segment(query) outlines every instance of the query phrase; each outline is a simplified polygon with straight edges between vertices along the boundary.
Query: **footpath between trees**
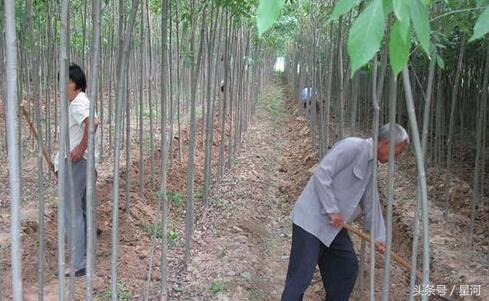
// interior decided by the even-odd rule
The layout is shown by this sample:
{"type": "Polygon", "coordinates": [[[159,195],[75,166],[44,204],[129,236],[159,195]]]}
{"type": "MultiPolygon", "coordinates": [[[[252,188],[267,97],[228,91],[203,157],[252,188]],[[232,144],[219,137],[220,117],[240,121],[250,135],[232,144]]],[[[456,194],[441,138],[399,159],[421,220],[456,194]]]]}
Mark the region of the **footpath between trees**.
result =
{"type": "MultiPolygon", "coordinates": [[[[213,188],[211,207],[197,222],[194,240],[193,256],[187,272],[178,284],[179,289],[172,291],[172,297],[179,300],[279,300],[285,279],[291,240],[291,222],[289,218],[290,211],[309,178],[318,159],[317,154],[311,146],[307,122],[302,116],[300,109],[290,97],[282,84],[275,82],[266,88],[262,102],[233,167],[225,176],[222,183],[213,188]]],[[[393,242],[394,250],[410,261],[411,254],[413,205],[416,182],[409,177],[413,172],[409,153],[396,166],[396,201],[393,214],[393,242]]],[[[450,284],[459,285],[465,280],[473,280],[471,272],[464,265],[470,255],[463,255],[463,248],[450,245],[450,251],[437,241],[433,241],[432,251],[433,261],[431,284],[444,285],[450,290],[450,284]],[[460,264],[455,264],[454,253],[464,259],[460,264]],[[444,261],[441,256],[446,253],[454,260],[444,261]]],[[[409,274],[393,263],[391,274],[390,300],[407,300],[409,284],[409,274]]],[[[362,291],[360,274],[351,300],[367,300],[369,287],[369,250],[368,246],[364,262],[364,286],[362,291]]],[[[317,271],[310,287],[306,293],[305,300],[324,300],[323,284],[317,271]]],[[[381,299],[384,269],[382,255],[376,254],[376,299],[381,299]]],[[[439,217],[439,208],[434,207],[431,220],[436,222],[432,231],[436,238],[450,236],[449,229],[442,226],[439,217]]],[[[379,190],[382,196],[386,188],[386,166],[379,165],[379,190]]],[[[431,300],[465,300],[455,295],[450,296],[443,297],[432,296],[431,300]]],[[[359,256],[361,241],[354,234],[350,234],[359,256]]],[[[334,129],[330,128],[330,137],[334,137],[334,129]]]]}

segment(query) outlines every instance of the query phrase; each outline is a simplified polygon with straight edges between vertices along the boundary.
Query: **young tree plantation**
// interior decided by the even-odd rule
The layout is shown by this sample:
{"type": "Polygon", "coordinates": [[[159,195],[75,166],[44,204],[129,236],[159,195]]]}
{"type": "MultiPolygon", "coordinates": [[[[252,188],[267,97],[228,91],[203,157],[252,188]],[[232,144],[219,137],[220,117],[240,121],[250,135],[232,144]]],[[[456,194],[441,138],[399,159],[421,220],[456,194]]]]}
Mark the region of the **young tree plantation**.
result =
{"type": "MultiPolygon", "coordinates": [[[[325,157],[334,152],[338,143],[349,137],[371,138],[371,188],[365,194],[372,209],[380,198],[381,211],[362,209],[364,217],[344,223],[359,264],[350,300],[487,300],[489,296],[489,107],[489,0],[476,0],[112,0],[3,0],[0,4],[1,17],[0,54],[0,184],[0,300],[280,300],[285,287],[293,246],[292,209],[325,157]],[[409,143],[399,155],[395,123],[406,129],[409,143]],[[379,221],[385,224],[385,251],[380,253],[374,224],[379,221]],[[387,141],[385,165],[377,151],[387,141]],[[387,136],[381,131],[386,123],[389,131],[387,136]]],[[[324,271],[315,272],[303,300],[331,300],[332,291],[320,279],[324,271]]],[[[356,179],[367,178],[354,166],[356,179]]]]}

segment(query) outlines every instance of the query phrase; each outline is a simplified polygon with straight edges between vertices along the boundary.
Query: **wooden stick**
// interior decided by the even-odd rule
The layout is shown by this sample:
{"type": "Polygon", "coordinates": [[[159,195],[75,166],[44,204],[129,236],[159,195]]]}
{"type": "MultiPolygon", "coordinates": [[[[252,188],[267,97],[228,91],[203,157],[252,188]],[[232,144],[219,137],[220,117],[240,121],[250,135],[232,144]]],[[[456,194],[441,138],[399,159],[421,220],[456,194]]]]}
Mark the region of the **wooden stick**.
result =
{"type": "Polygon", "coordinates": [[[47,150],[43,144],[40,140],[37,131],[29,117],[29,113],[27,111],[25,107],[25,103],[23,101],[20,106],[22,113],[25,118],[34,137],[42,148],[43,155],[45,159],[46,160],[50,171],[54,174],[55,174],[55,170],[54,165],[51,159],[47,150]]]}
{"type": "MultiPolygon", "coordinates": [[[[366,241],[370,241],[370,235],[365,233],[359,229],[355,227],[348,224],[343,224],[343,227],[349,231],[352,232],[361,238],[366,241]]],[[[401,267],[410,272],[411,270],[411,266],[409,262],[393,251],[392,250],[391,256],[392,254],[392,257],[401,267]]],[[[378,243],[376,243],[377,247],[378,243]]]]}

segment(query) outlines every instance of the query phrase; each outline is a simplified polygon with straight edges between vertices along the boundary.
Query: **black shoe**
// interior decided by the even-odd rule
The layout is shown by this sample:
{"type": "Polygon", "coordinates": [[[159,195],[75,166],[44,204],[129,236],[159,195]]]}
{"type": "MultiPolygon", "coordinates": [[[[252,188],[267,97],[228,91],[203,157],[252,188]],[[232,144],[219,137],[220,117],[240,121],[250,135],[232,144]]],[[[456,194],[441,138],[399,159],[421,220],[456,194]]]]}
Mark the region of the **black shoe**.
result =
{"type": "MultiPolygon", "coordinates": [[[[86,275],[86,268],[81,268],[83,269],[80,269],[76,271],[75,272],[75,277],[81,277],[86,275]]],[[[66,275],[65,273],[65,277],[67,277],[66,275]]],[[[68,275],[69,277],[69,272],[68,275]]]]}
{"type": "MultiPolygon", "coordinates": [[[[86,275],[86,268],[80,268],[82,269],[76,270],[74,276],[77,277],[81,277],[86,275]]],[[[66,272],[64,275],[64,277],[69,277],[71,276],[69,272],[66,272]]],[[[54,275],[57,278],[59,278],[59,272],[55,272],[54,275]]]]}

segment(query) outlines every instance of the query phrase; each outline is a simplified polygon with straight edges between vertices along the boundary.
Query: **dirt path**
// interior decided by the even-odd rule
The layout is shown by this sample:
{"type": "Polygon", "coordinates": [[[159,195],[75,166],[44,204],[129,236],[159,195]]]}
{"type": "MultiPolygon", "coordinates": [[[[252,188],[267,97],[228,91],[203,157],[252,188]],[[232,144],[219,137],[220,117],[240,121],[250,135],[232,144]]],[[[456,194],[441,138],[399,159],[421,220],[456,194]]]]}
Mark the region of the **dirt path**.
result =
{"type": "MultiPolygon", "coordinates": [[[[312,149],[309,137],[307,122],[301,117],[293,102],[282,103],[287,97],[281,85],[276,84],[268,87],[263,105],[259,110],[240,153],[236,159],[237,162],[213,192],[211,209],[201,218],[196,227],[192,260],[184,281],[180,283],[178,292],[171,292],[176,300],[279,300],[282,292],[290,253],[291,233],[291,222],[289,215],[296,200],[311,175],[313,165],[318,161],[317,153],[312,149]]],[[[311,285],[306,293],[305,300],[315,301],[324,300],[325,292],[317,270],[311,285]]],[[[407,274],[395,266],[392,272],[392,288],[407,287],[407,274]]],[[[382,288],[382,257],[378,256],[376,267],[376,291],[379,298],[382,288]]],[[[365,300],[368,292],[368,262],[365,264],[365,289],[362,293],[358,288],[359,281],[355,290],[356,300],[365,300]]],[[[402,300],[406,295],[405,289],[392,293],[393,300],[402,300]]],[[[351,235],[359,255],[360,241],[355,236],[351,235]]]]}
{"type": "MultiPolygon", "coordinates": [[[[268,87],[264,102],[256,117],[233,167],[226,175],[222,183],[217,185],[212,194],[211,207],[197,223],[194,239],[193,257],[183,281],[178,283],[179,289],[172,292],[172,297],[179,300],[279,300],[283,287],[289,257],[291,237],[291,222],[288,216],[297,198],[311,175],[312,167],[318,160],[317,153],[311,147],[307,123],[301,115],[293,102],[281,103],[287,96],[281,85],[276,84],[268,87]]],[[[411,251],[412,215],[405,210],[414,198],[415,184],[406,163],[401,162],[396,178],[396,194],[398,201],[394,208],[393,227],[393,245],[396,252],[409,260],[411,251]]],[[[463,256],[463,249],[454,249],[447,255],[459,254],[464,260],[460,262],[458,271],[449,264],[455,260],[443,261],[441,256],[447,250],[432,240],[432,285],[446,285],[449,290],[454,277],[447,277],[448,272],[469,284],[473,282],[475,276],[462,267],[470,256],[463,256]]],[[[391,270],[390,300],[408,300],[409,274],[394,263],[391,270]]],[[[369,287],[369,250],[368,245],[364,262],[364,289],[360,290],[360,274],[351,300],[367,300],[369,287]]],[[[304,300],[324,300],[325,292],[317,271],[304,300]]],[[[383,282],[383,256],[376,254],[375,285],[376,299],[381,299],[383,282]]],[[[438,208],[432,210],[433,233],[447,238],[451,232],[438,225],[438,208]]],[[[379,190],[383,196],[386,190],[387,166],[381,165],[379,172],[379,190]]],[[[351,233],[356,251],[360,256],[361,240],[351,233]]],[[[456,296],[444,299],[433,296],[430,300],[459,300],[456,296]]],[[[329,137],[335,137],[332,130],[329,137]]]]}
{"type": "Polygon", "coordinates": [[[185,281],[181,285],[182,293],[174,293],[178,300],[278,300],[284,280],[290,247],[291,224],[288,218],[291,205],[284,196],[283,188],[289,178],[284,162],[289,145],[287,129],[284,125],[285,117],[278,102],[282,101],[277,85],[268,89],[265,102],[259,110],[233,167],[225,176],[223,180],[213,191],[210,210],[198,221],[194,238],[193,255],[185,281]]]}
{"type": "MultiPolygon", "coordinates": [[[[246,139],[233,167],[225,176],[221,184],[215,185],[212,195],[211,207],[198,221],[194,238],[193,255],[184,280],[178,283],[179,291],[172,291],[172,298],[179,300],[254,300],[258,301],[279,300],[283,289],[290,252],[291,234],[291,222],[289,215],[294,204],[311,175],[314,164],[318,161],[317,152],[312,148],[306,120],[301,117],[294,102],[285,100],[289,98],[281,84],[274,84],[267,88],[264,99],[250,128],[246,139]]],[[[325,292],[317,269],[311,285],[305,295],[305,300],[314,301],[324,300],[325,292]]],[[[396,277],[404,278],[406,274],[395,268],[393,274],[394,285],[398,284],[396,277]]],[[[379,265],[376,273],[377,279],[381,281],[382,269],[379,265]]],[[[361,243],[352,236],[358,249],[361,243]]],[[[377,286],[377,291],[381,290],[381,282],[377,286]]],[[[360,301],[366,294],[360,294],[360,301]]],[[[368,276],[364,281],[368,286],[368,276]]]]}

